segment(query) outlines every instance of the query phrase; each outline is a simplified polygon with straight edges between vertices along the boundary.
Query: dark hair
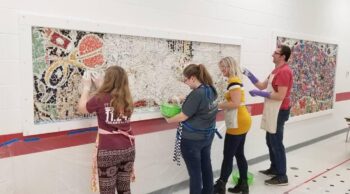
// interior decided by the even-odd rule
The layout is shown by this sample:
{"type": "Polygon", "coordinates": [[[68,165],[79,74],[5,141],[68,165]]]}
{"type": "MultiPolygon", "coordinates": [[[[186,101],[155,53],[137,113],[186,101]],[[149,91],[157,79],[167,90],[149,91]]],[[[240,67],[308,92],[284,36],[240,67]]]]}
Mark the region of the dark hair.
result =
{"type": "Polygon", "coordinates": [[[211,77],[210,75],[203,64],[195,65],[197,64],[190,64],[184,69],[183,74],[186,78],[191,78],[189,77],[194,76],[203,84],[204,84],[208,85],[213,86],[213,82],[211,77]]]}
{"type": "Polygon", "coordinates": [[[279,47],[281,50],[281,54],[279,55],[284,55],[285,57],[285,61],[287,62],[290,57],[291,53],[291,51],[290,47],[289,47],[285,45],[280,45],[279,47]]]}

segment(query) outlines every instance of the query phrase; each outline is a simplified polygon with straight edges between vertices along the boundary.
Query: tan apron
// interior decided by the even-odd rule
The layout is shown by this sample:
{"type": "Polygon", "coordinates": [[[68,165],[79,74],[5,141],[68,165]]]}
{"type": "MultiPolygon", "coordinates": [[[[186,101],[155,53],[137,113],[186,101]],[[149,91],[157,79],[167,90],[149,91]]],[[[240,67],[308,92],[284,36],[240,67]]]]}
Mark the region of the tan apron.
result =
{"type": "Polygon", "coordinates": [[[97,159],[98,147],[99,135],[97,134],[96,142],[95,145],[93,155],[92,173],[91,182],[91,188],[92,192],[99,192],[99,183],[98,174],[97,159]]]}
{"type": "MultiPolygon", "coordinates": [[[[238,108],[234,108],[236,109],[225,109],[224,112],[225,124],[227,129],[238,128],[238,108]]],[[[242,102],[240,106],[244,106],[246,104],[242,102]]]]}
{"type": "MultiPolygon", "coordinates": [[[[281,107],[282,101],[265,98],[263,113],[261,123],[261,129],[263,129],[270,133],[274,134],[276,133],[277,125],[277,121],[280,108],[281,107]]],[[[269,92],[273,92],[272,81],[274,77],[274,74],[270,74],[267,87],[267,91],[269,92]]]]}
{"type": "Polygon", "coordinates": [[[237,115],[238,109],[226,109],[228,110],[224,110],[225,124],[227,129],[234,128],[238,128],[238,122],[237,115]]]}

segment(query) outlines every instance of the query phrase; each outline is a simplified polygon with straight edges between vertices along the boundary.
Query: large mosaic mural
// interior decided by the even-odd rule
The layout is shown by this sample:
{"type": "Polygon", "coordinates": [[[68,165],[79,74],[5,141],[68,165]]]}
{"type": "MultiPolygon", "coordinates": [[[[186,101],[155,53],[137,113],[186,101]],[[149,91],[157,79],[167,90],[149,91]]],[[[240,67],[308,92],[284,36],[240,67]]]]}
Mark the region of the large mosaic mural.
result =
{"type": "Polygon", "coordinates": [[[206,65],[213,77],[220,94],[223,94],[225,83],[218,69],[217,64],[222,57],[231,56],[240,61],[240,46],[237,45],[166,39],[103,33],[41,27],[32,27],[32,49],[33,75],[34,123],[39,124],[81,119],[93,115],[80,115],[77,111],[76,107],[81,91],[81,80],[85,71],[101,73],[110,65],[120,65],[128,72],[132,95],[135,103],[135,113],[158,111],[159,104],[166,101],[175,95],[186,95],[190,89],[182,82],[182,70],[188,63],[201,63],[206,65]]]}
{"type": "Polygon", "coordinates": [[[284,37],[277,37],[277,45],[285,44],[291,47],[292,53],[289,62],[294,74],[294,83],[291,98],[292,103],[291,116],[296,116],[332,109],[334,104],[335,80],[337,50],[338,46],[335,44],[324,43],[320,42],[296,39],[284,37]]]}

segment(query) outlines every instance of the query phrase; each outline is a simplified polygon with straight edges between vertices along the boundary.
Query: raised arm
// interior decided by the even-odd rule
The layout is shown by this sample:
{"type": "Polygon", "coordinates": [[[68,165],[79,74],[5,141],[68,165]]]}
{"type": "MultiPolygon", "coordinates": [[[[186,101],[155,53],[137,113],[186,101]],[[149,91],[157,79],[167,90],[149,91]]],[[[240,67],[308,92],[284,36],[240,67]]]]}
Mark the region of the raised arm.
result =
{"type": "Polygon", "coordinates": [[[259,89],[262,90],[266,89],[268,84],[268,80],[267,79],[262,82],[258,80],[254,74],[247,69],[245,67],[243,70],[243,74],[248,77],[251,82],[259,89]]]}
{"type": "Polygon", "coordinates": [[[87,110],[86,105],[88,101],[91,97],[90,94],[90,90],[92,83],[91,77],[87,75],[84,74],[83,78],[82,79],[83,90],[82,91],[81,96],[78,102],[78,106],[77,108],[80,113],[85,114],[90,113],[87,110]]]}

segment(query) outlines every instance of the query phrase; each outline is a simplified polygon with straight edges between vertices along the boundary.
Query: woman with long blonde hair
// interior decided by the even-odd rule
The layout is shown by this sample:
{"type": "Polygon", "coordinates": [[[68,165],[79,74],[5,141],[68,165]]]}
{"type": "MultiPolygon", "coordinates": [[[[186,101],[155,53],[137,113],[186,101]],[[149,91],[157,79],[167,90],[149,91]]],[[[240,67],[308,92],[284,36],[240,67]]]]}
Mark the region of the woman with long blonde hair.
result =
{"type": "Polygon", "coordinates": [[[133,102],[130,91],[127,74],[123,68],[119,66],[112,66],[107,69],[103,80],[87,75],[83,76],[83,90],[78,105],[78,110],[82,113],[91,113],[96,112],[98,123],[97,167],[98,169],[99,189],[101,194],[114,194],[116,189],[119,194],[130,194],[130,181],[132,178],[135,155],[134,136],[130,126],[130,118],[133,112],[133,102]],[[90,96],[90,89],[93,81],[98,89],[95,95],[90,96]]]}
{"type": "Polygon", "coordinates": [[[226,190],[226,183],[232,171],[233,162],[233,158],[236,157],[240,178],[237,185],[233,188],[228,189],[229,192],[236,193],[248,194],[249,190],[247,182],[247,176],[248,168],[247,161],[244,154],[244,148],[246,135],[251,126],[251,117],[245,105],[245,96],[242,81],[243,74],[239,66],[232,57],[226,57],[221,59],[218,65],[223,76],[228,78],[228,83],[227,90],[225,94],[225,101],[219,104],[219,108],[224,110],[225,114],[226,133],[224,143],[223,159],[220,176],[214,185],[215,190],[214,194],[225,194],[226,190]]]}

